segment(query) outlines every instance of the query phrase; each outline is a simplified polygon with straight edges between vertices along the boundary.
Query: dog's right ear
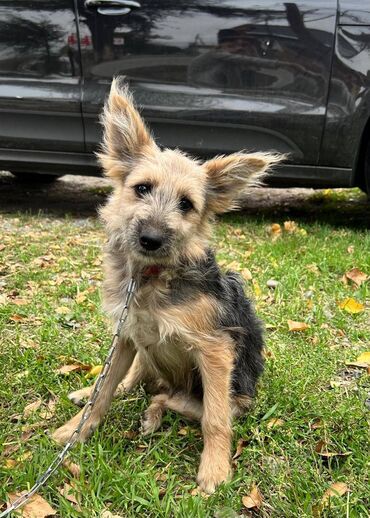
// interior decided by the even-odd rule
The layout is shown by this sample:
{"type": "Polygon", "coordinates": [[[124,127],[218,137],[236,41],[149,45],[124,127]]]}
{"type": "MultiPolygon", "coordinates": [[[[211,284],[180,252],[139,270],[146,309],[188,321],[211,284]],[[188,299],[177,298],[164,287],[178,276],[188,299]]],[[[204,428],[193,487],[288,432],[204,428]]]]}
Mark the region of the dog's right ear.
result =
{"type": "Polygon", "coordinates": [[[104,170],[105,175],[115,179],[123,179],[130,171],[135,161],[143,154],[148,154],[156,145],[140,115],[134,105],[133,98],[126,85],[118,78],[114,78],[111,87],[110,93],[105,105],[101,119],[104,129],[103,135],[102,150],[97,155],[104,170]]]}

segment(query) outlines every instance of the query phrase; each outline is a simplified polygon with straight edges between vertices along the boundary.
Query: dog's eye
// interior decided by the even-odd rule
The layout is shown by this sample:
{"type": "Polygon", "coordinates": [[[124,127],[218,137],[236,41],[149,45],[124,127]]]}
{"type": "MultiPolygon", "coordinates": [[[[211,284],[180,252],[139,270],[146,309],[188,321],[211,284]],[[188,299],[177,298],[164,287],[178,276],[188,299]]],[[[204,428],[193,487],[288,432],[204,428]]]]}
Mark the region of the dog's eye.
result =
{"type": "Polygon", "coordinates": [[[139,184],[134,187],[135,193],[136,191],[137,196],[142,197],[151,192],[152,186],[149,184],[139,184]]]}
{"type": "Polygon", "coordinates": [[[182,197],[179,203],[179,207],[181,211],[185,213],[189,211],[193,208],[193,204],[192,203],[188,198],[184,197],[182,197]]]}

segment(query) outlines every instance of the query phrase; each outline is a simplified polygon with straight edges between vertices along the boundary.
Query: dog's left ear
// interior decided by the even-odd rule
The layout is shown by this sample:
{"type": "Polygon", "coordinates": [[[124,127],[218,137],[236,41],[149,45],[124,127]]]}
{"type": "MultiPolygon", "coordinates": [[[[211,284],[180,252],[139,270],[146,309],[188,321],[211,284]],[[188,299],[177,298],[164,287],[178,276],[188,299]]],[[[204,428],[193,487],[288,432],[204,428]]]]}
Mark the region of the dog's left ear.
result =
{"type": "Polygon", "coordinates": [[[219,214],[238,207],[238,199],[248,187],[257,186],[266,175],[272,166],[280,162],[284,157],[283,155],[268,153],[235,153],[230,155],[216,157],[204,163],[208,179],[207,194],[207,202],[208,210],[219,214]]]}
{"type": "Polygon", "coordinates": [[[135,107],[132,96],[123,80],[119,78],[114,78],[111,87],[110,93],[105,105],[101,120],[104,129],[103,136],[102,151],[97,155],[103,167],[105,175],[117,179],[123,179],[130,171],[135,161],[143,154],[147,154],[157,148],[157,147],[151,135],[139,113],[135,107]]]}

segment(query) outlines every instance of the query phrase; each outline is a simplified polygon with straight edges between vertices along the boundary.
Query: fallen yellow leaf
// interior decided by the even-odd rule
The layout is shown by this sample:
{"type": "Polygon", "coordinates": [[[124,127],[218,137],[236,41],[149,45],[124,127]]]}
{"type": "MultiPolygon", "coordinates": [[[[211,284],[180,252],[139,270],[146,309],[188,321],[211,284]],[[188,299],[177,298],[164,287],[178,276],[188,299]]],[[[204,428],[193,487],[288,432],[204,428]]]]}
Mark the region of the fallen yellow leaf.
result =
{"type": "Polygon", "coordinates": [[[295,321],[291,320],[288,320],[287,323],[288,323],[288,327],[290,332],[296,332],[303,331],[309,328],[311,326],[304,322],[295,321]]]}
{"type": "Polygon", "coordinates": [[[283,426],[285,423],[285,421],[279,418],[271,418],[267,423],[267,427],[268,429],[277,428],[283,426]]]}
{"type": "Polygon", "coordinates": [[[262,291],[257,281],[253,280],[253,287],[255,295],[257,298],[261,297],[262,293],[262,291]]]}
{"type": "Polygon", "coordinates": [[[362,363],[364,363],[370,366],[370,351],[367,351],[360,354],[357,359],[357,362],[362,363]]]}
{"type": "Polygon", "coordinates": [[[263,500],[262,495],[257,486],[253,484],[253,486],[249,494],[250,495],[244,496],[242,498],[242,502],[244,506],[248,509],[252,509],[254,508],[258,509],[262,506],[263,500]]]}
{"type": "Polygon", "coordinates": [[[352,314],[355,314],[360,313],[364,311],[364,305],[356,301],[356,300],[352,298],[348,298],[340,303],[339,302],[339,307],[352,314]]]}
{"type": "Polygon", "coordinates": [[[12,459],[6,459],[4,464],[1,466],[5,469],[11,469],[17,466],[17,461],[12,459]]]}
{"type": "Polygon", "coordinates": [[[91,368],[87,374],[85,376],[86,379],[94,377],[98,375],[102,371],[103,367],[103,365],[98,365],[91,367],[91,368]]]}

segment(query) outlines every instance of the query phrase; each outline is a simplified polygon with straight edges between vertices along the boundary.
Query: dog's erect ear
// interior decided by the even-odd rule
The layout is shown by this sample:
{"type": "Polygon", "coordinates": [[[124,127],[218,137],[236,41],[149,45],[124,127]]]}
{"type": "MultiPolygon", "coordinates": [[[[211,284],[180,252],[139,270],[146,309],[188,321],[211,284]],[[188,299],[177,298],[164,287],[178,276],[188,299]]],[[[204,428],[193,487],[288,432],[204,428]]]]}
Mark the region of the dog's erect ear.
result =
{"type": "Polygon", "coordinates": [[[114,78],[111,87],[110,93],[105,105],[101,119],[104,129],[103,135],[102,150],[97,155],[107,176],[118,179],[124,178],[131,168],[136,159],[142,154],[149,153],[151,149],[156,148],[156,145],[137,110],[134,105],[133,98],[124,82],[118,78],[114,78]]]}
{"type": "Polygon", "coordinates": [[[204,163],[208,179],[207,196],[207,202],[208,210],[215,213],[222,213],[234,209],[238,207],[238,199],[248,187],[258,186],[271,167],[275,164],[279,163],[284,157],[283,155],[268,153],[235,153],[230,155],[216,157],[204,163]]]}

